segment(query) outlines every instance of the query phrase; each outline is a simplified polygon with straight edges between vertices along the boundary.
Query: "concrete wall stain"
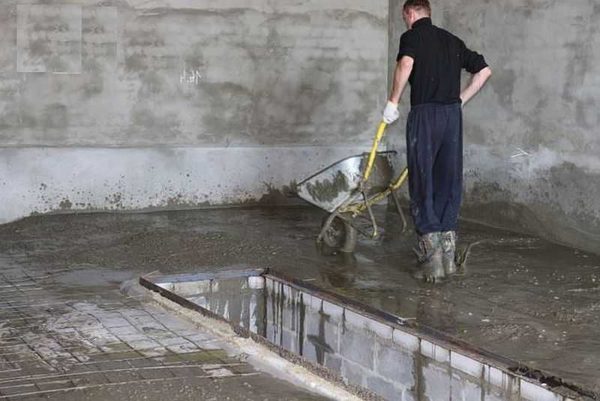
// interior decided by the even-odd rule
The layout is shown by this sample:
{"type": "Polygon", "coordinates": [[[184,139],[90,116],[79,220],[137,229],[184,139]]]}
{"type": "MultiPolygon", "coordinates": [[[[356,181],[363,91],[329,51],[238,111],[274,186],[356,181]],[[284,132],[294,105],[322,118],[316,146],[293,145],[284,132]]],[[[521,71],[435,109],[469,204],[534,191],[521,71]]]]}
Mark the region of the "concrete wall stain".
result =
{"type": "Polygon", "coordinates": [[[70,210],[73,206],[72,202],[68,199],[66,198],[62,200],[59,205],[60,210],[70,210]]]}
{"type": "Polygon", "coordinates": [[[293,181],[288,184],[290,185],[285,185],[280,188],[278,188],[268,183],[264,184],[267,192],[257,201],[257,204],[267,206],[277,206],[288,205],[297,201],[297,181],[293,181]]]}
{"type": "Polygon", "coordinates": [[[42,119],[42,123],[45,127],[57,129],[66,128],[69,120],[67,106],[63,104],[57,103],[53,103],[45,106],[43,110],[42,119]]]}

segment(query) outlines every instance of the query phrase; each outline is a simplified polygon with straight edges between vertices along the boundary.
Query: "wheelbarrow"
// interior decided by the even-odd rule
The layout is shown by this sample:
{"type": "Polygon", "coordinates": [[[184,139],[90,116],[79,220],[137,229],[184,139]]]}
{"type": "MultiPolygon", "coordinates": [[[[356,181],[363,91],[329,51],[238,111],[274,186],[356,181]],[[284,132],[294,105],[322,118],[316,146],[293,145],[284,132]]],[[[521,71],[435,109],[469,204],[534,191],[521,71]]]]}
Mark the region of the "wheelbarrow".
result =
{"type": "Polygon", "coordinates": [[[407,167],[394,180],[391,157],[397,153],[393,151],[378,151],[380,143],[385,133],[386,123],[382,122],[379,127],[370,152],[345,158],[322,170],[301,182],[296,186],[299,197],[329,213],[323,220],[320,233],[317,238],[317,243],[326,245],[333,250],[345,253],[352,253],[355,249],[359,232],[368,237],[374,239],[378,237],[378,226],[371,207],[391,195],[396,209],[402,220],[402,231],[406,230],[407,222],[402,210],[396,191],[406,182],[408,175],[407,167]],[[366,210],[371,229],[366,232],[356,224],[357,217],[363,217],[366,210]]]}

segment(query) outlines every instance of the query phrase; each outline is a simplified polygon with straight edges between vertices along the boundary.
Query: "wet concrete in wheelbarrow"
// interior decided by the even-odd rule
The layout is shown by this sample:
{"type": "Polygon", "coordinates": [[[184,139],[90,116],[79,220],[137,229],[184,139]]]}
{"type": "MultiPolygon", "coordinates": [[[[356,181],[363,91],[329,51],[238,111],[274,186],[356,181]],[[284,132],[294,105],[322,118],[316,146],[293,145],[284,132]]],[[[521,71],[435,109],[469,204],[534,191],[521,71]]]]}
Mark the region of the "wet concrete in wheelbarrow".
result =
{"type": "Polygon", "coordinates": [[[378,210],[383,232],[378,241],[361,239],[354,256],[321,254],[314,243],[323,214],[314,207],[222,209],[144,214],[101,214],[34,217],[0,227],[0,256],[3,262],[18,266],[34,266],[42,274],[58,269],[70,271],[55,278],[63,283],[89,287],[90,291],[151,271],[167,273],[213,271],[252,267],[271,268],[403,317],[440,330],[476,346],[544,371],[588,389],[600,392],[600,340],[597,335],[600,328],[600,256],[553,244],[532,236],[517,234],[467,223],[462,223],[459,241],[463,244],[486,240],[472,248],[466,275],[435,286],[417,283],[411,278],[413,234],[399,232],[400,221],[397,216],[378,210]]]}

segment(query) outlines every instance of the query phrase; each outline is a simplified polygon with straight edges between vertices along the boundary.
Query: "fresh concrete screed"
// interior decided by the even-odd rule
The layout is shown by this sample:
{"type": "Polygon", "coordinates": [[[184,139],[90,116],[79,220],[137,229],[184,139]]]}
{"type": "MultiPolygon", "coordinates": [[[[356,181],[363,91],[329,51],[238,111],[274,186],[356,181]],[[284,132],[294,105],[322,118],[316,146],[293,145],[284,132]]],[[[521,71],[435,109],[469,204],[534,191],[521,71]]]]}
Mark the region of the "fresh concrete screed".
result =
{"type": "MultiPolygon", "coordinates": [[[[116,0],[44,1],[6,0],[0,6],[0,211],[0,222],[6,222],[34,213],[80,210],[138,210],[255,202],[293,187],[293,183],[336,160],[368,149],[387,95],[389,70],[393,68],[399,35],[404,29],[400,12],[402,1],[366,0],[289,1],[255,0],[116,0]]],[[[541,232],[552,239],[595,250],[600,240],[600,140],[598,135],[600,80],[600,5],[593,0],[530,2],[486,2],[452,0],[434,3],[434,22],[460,35],[470,47],[484,53],[495,74],[483,92],[465,108],[466,216],[496,225],[541,232]]],[[[404,151],[402,121],[389,130],[389,146],[404,151]]],[[[402,110],[408,110],[406,94],[402,110]]]]}

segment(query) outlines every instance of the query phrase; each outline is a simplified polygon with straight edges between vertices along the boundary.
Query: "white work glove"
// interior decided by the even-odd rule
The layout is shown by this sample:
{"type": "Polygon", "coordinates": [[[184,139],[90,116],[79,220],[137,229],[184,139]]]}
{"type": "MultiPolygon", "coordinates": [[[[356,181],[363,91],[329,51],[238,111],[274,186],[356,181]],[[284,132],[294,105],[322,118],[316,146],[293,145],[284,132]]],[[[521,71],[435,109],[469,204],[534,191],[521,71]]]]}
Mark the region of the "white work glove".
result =
{"type": "Polygon", "coordinates": [[[396,104],[390,101],[388,101],[384,110],[383,115],[383,121],[387,124],[391,124],[396,121],[399,118],[400,114],[398,108],[398,104],[396,104]]]}

